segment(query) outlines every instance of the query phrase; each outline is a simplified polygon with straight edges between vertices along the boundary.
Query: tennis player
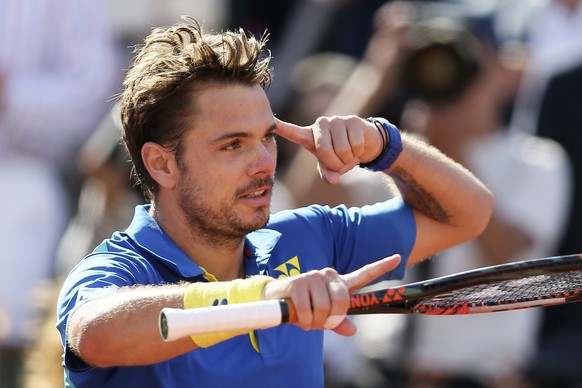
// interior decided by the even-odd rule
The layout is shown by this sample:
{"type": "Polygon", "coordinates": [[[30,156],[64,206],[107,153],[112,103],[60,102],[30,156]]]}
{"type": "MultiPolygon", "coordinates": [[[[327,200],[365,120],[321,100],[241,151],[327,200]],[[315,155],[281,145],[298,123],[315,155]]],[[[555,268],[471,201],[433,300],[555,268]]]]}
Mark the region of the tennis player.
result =
{"type": "Polygon", "coordinates": [[[187,18],[172,27],[154,29],[138,52],[125,80],[121,103],[124,142],[131,156],[134,172],[150,204],[136,207],[134,219],[124,232],[116,232],[74,267],[63,285],[58,304],[58,323],[64,351],[65,382],[67,386],[262,387],[323,387],[322,329],[331,329],[343,335],[354,335],[355,327],[346,317],[350,294],[376,278],[401,278],[405,267],[479,234],[487,223],[493,207],[492,194],[470,172],[427,145],[403,133],[383,118],[363,119],[355,116],[319,118],[312,126],[301,127],[275,119],[265,92],[273,77],[264,38],[257,39],[238,30],[206,34],[194,20],[187,18]],[[276,136],[291,140],[313,153],[323,180],[333,184],[351,168],[365,168],[385,174],[398,190],[391,194],[387,184],[386,201],[361,208],[314,206],[269,215],[277,157],[276,136]],[[163,307],[188,308],[288,297],[297,308],[298,323],[249,332],[226,332],[163,342],[158,331],[158,314],[163,307]]]}

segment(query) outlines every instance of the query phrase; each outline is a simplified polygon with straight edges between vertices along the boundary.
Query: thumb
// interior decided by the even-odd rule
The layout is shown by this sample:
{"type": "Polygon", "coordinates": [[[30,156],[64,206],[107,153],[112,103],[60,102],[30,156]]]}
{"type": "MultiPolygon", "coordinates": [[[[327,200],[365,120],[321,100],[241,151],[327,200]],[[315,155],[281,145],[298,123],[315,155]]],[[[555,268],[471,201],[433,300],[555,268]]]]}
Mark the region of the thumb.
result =
{"type": "Polygon", "coordinates": [[[355,334],[357,330],[356,326],[355,325],[350,319],[346,317],[343,320],[339,325],[332,329],[334,332],[340,335],[345,336],[351,336],[355,334]]]}
{"type": "Polygon", "coordinates": [[[275,121],[277,125],[276,133],[286,139],[294,143],[298,144],[302,146],[309,151],[313,152],[315,149],[315,143],[313,137],[313,133],[311,127],[304,127],[283,121],[275,117],[275,121]]]}
{"type": "Polygon", "coordinates": [[[324,166],[320,163],[318,163],[317,167],[320,175],[323,179],[325,181],[328,183],[332,184],[336,184],[339,182],[340,176],[341,174],[335,171],[331,170],[324,166]]]}
{"type": "Polygon", "coordinates": [[[377,278],[390,271],[396,268],[400,262],[401,258],[399,254],[396,254],[367,265],[357,270],[342,276],[347,285],[350,293],[352,293],[358,290],[377,278]]]}

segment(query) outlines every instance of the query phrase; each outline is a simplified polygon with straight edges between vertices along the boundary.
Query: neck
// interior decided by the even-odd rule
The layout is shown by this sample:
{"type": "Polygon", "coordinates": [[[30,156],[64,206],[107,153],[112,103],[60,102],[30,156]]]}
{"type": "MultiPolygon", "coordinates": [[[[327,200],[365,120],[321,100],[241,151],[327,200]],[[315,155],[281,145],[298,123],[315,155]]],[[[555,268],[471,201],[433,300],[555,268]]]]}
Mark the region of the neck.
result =
{"type": "Polygon", "coordinates": [[[152,202],[150,213],[162,229],[191,260],[221,281],[231,280],[244,277],[244,257],[243,253],[244,245],[244,238],[211,238],[201,231],[195,230],[189,226],[181,212],[163,208],[163,207],[152,202]]]}

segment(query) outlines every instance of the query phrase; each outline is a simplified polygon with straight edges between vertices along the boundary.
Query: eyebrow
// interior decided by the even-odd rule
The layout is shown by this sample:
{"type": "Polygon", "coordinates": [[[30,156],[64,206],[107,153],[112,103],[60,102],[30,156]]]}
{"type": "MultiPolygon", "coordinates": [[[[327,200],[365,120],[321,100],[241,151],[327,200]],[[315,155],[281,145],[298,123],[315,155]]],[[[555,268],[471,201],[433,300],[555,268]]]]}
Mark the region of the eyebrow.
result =
{"type": "MultiPolygon", "coordinates": [[[[212,144],[216,144],[226,140],[237,138],[251,138],[252,136],[249,132],[240,131],[236,132],[227,133],[211,141],[212,144]]],[[[277,129],[277,125],[278,124],[274,123],[269,126],[265,132],[265,135],[269,134],[273,132],[277,129]]]]}

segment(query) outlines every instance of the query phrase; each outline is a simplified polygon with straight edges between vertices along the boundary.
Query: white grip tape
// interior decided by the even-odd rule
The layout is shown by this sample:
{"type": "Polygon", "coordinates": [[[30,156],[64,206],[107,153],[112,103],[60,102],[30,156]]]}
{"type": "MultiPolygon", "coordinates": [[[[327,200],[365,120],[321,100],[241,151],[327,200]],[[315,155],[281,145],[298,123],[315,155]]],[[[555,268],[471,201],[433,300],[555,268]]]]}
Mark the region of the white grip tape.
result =
{"type": "Polygon", "coordinates": [[[219,332],[262,329],[277,326],[282,323],[282,315],[281,304],[279,300],[266,300],[255,302],[188,309],[165,308],[161,310],[158,322],[161,338],[167,342],[194,335],[219,332]]]}

